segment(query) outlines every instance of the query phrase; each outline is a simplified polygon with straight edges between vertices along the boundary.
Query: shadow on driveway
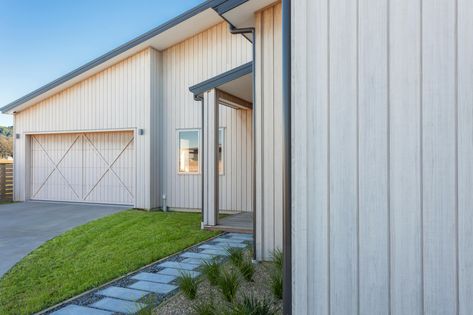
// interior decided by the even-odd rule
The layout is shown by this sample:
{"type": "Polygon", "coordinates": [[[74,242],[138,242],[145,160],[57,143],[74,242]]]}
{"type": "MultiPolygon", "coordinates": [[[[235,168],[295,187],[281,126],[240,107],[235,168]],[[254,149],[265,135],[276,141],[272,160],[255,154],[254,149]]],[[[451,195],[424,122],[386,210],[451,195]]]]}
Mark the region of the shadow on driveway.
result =
{"type": "Polygon", "coordinates": [[[0,204],[0,277],[10,269],[15,264],[30,252],[46,241],[72,228],[83,224],[95,219],[130,208],[129,206],[109,205],[85,204],[42,202],[20,202],[22,203],[0,204]]]}

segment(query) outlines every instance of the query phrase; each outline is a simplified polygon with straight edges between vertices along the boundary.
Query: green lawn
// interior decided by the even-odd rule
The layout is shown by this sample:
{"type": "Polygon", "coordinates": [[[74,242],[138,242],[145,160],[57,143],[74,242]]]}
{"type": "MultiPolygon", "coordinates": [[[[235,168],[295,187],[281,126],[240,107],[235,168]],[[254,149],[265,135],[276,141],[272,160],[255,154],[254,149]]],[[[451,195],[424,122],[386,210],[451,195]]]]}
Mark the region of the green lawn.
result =
{"type": "Polygon", "coordinates": [[[214,232],[200,230],[200,214],[195,213],[161,212],[149,212],[129,210],[99,219],[73,229],[45,243],[22,260],[0,280],[0,314],[28,314],[39,311],[80,293],[104,283],[117,277],[218,234],[214,232]]]}

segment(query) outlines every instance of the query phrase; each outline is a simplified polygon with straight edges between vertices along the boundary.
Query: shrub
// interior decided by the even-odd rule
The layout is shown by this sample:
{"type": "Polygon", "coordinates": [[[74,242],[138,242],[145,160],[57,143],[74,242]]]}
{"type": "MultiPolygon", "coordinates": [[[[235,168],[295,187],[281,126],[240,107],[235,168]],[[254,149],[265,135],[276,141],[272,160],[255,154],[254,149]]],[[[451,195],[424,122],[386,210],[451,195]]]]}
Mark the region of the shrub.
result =
{"type": "Polygon", "coordinates": [[[242,302],[234,305],[230,313],[230,314],[235,315],[271,315],[276,314],[276,311],[272,308],[270,300],[265,298],[260,301],[255,297],[251,295],[245,295],[242,302]]]}
{"type": "Polygon", "coordinates": [[[217,315],[218,313],[217,309],[214,304],[213,302],[201,302],[196,304],[195,303],[192,307],[195,315],[217,315]]]}
{"type": "Polygon", "coordinates": [[[210,284],[214,286],[217,285],[220,277],[221,271],[221,267],[217,260],[215,259],[210,260],[212,261],[204,261],[204,262],[201,268],[202,273],[206,276],[210,283],[210,284]]]}
{"type": "Polygon", "coordinates": [[[246,281],[251,281],[253,280],[253,276],[255,272],[255,268],[253,264],[249,259],[245,259],[241,264],[239,268],[240,271],[242,275],[246,281]]]}
{"type": "Polygon", "coordinates": [[[231,247],[227,249],[228,255],[229,253],[229,258],[231,262],[235,267],[239,268],[242,264],[244,260],[244,253],[243,249],[239,248],[231,248],[231,247]]]}
{"type": "Polygon", "coordinates": [[[182,272],[180,276],[177,279],[177,283],[180,289],[184,294],[187,297],[191,300],[194,300],[196,296],[199,282],[201,282],[196,278],[192,277],[191,273],[186,272],[182,272]]]}
{"type": "Polygon", "coordinates": [[[237,291],[240,286],[240,280],[237,274],[233,271],[223,271],[218,282],[218,285],[221,292],[223,296],[228,302],[232,302],[234,299],[236,295],[237,291]]]}
{"type": "Polygon", "coordinates": [[[278,299],[282,299],[283,295],[283,278],[282,271],[280,270],[276,270],[270,274],[270,284],[271,290],[274,296],[278,299]]]}
{"type": "Polygon", "coordinates": [[[280,249],[276,249],[272,252],[271,257],[272,258],[275,268],[276,268],[281,271],[283,270],[283,253],[280,249]]]}

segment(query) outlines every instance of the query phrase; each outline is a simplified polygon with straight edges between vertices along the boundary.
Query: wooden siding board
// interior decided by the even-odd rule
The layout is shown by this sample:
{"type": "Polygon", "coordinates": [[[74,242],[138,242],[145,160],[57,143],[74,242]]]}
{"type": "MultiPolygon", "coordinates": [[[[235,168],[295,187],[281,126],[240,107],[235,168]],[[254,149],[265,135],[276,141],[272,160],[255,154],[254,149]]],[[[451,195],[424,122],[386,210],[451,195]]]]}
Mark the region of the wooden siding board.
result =
{"type": "Polygon", "coordinates": [[[422,88],[423,98],[423,118],[422,122],[423,134],[423,154],[424,254],[424,276],[425,312],[429,314],[457,314],[456,225],[456,174],[455,131],[456,127],[455,116],[455,13],[455,3],[448,0],[423,2],[422,28],[423,32],[422,54],[423,62],[423,84],[422,88]]]}
{"type": "Polygon", "coordinates": [[[390,46],[390,93],[390,200],[391,222],[391,311],[392,315],[413,314],[421,314],[423,309],[422,284],[422,237],[421,164],[421,100],[420,87],[421,81],[420,66],[420,23],[421,1],[402,0],[390,2],[390,46]]]}
{"type": "Polygon", "coordinates": [[[358,109],[358,150],[359,216],[358,221],[359,241],[359,313],[364,314],[389,314],[389,273],[390,263],[389,238],[390,234],[388,200],[388,99],[387,90],[388,86],[387,21],[387,0],[360,0],[358,10],[358,92],[359,96],[358,109]]]}
{"type": "Polygon", "coordinates": [[[358,97],[357,86],[357,13],[356,2],[338,0],[330,2],[330,20],[329,25],[331,32],[329,52],[330,56],[330,104],[331,108],[330,119],[330,154],[331,158],[330,169],[330,203],[331,207],[330,218],[330,242],[331,280],[330,289],[331,303],[330,310],[335,314],[355,314],[358,307],[358,194],[357,163],[358,159],[357,144],[357,101],[358,97]]]}
{"type": "Polygon", "coordinates": [[[458,94],[458,110],[457,114],[458,124],[458,170],[458,248],[459,310],[459,314],[465,315],[473,313],[473,301],[471,297],[473,296],[473,256],[472,252],[473,244],[473,196],[472,192],[473,182],[473,93],[472,87],[473,85],[473,2],[466,0],[459,0],[457,9],[458,19],[458,54],[457,66],[458,94]]]}
{"type": "Polygon", "coordinates": [[[255,113],[257,122],[256,139],[257,153],[256,151],[257,193],[257,252],[260,251],[262,256],[257,259],[270,259],[272,250],[282,247],[282,240],[280,236],[282,232],[282,218],[277,217],[282,215],[283,194],[277,194],[277,190],[281,188],[282,178],[282,165],[281,152],[276,151],[281,147],[282,136],[280,128],[277,128],[277,120],[282,109],[281,101],[282,97],[279,85],[282,81],[280,65],[274,58],[281,58],[281,38],[277,33],[281,27],[281,5],[277,4],[257,13],[256,18],[256,58],[257,62],[256,77],[256,96],[255,113]],[[259,217],[258,212],[263,212],[259,217]],[[263,178],[258,180],[259,175],[263,178]]]}
{"type": "MultiPolygon", "coordinates": [[[[308,272],[310,264],[317,264],[308,257],[313,248],[320,244],[321,239],[317,238],[313,247],[309,246],[308,231],[308,198],[310,194],[306,194],[310,184],[308,183],[310,172],[307,168],[310,160],[307,150],[310,149],[307,145],[306,131],[310,130],[308,124],[308,112],[309,108],[308,95],[309,90],[308,85],[323,81],[307,81],[308,72],[306,66],[308,51],[308,41],[303,40],[304,32],[308,21],[307,8],[308,2],[304,1],[294,2],[293,21],[299,21],[293,24],[293,40],[299,43],[292,51],[292,67],[294,75],[294,79],[298,84],[292,86],[292,104],[300,104],[292,114],[292,141],[293,145],[292,154],[298,159],[293,159],[293,170],[292,187],[294,192],[292,206],[292,223],[296,228],[292,230],[292,252],[293,284],[294,282],[292,295],[293,299],[293,314],[308,314],[310,299],[305,297],[312,293],[308,280],[310,276],[308,272]]],[[[322,305],[323,301],[319,300],[320,296],[312,295],[318,305],[322,305]]],[[[314,227],[320,227],[319,222],[314,221],[314,227]]],[[[314,205],[313,211],[319,211],[318,207],[314,205]]],[[[318,15],[314,15],[314,21],[323,21],[316,19],[318,15]]],[[[319,40],[313,43],[320,44],[319,40]]],[[[318,60],[318,55],[313,56],[318,60]]],[[[313,267],[318,268],[318,264],[313,267]]],[[[318,310],[314,308],[314,313],[318,310]]],[[[324,291],[327,295],[328,290],[324,291]]]]}

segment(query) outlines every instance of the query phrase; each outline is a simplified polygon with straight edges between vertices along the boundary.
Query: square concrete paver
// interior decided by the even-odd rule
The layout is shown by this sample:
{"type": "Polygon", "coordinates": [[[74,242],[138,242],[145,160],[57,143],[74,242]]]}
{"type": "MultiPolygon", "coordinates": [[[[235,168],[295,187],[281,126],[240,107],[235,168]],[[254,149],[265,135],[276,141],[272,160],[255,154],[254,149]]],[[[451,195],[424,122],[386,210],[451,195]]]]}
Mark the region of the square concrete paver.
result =
{"type": "Polygon", "coordinates": [[[75,305],[69,305],[56,311],[50,314],[53,315],[86,315],[84,314],[91,315],[111,315],[114,313],[108,311],[100,310],[88,307],[81,306],[75,305]]]}
{"type": "Polygon", "coordinates": [[[229,254],[226,250],[220,249],[206,249],[201,252],[203,254],[219,256],[228,256],[229,254]]]}
{"type": "Polygon", "coordinates": [[[248,245],[244,243],[238,242],[231,242],[221,241],[219,240],[213,245],[218,246],[224,248],[230,248],[228,247],[237,248],[246,248],[248,245]]]}
{"type": "Polygon", "coordinates": [[[177,286],[168,284],[159,283],[144,281],[139,281],[135,283],[129,286],[129,287],[133,289],[137,289],[161,294],[166,294],[178,288],[177,286]]]}
{"type": "MultiPolygon", "coordinates": [[[[106,297],[92,304],[91,306],[97,308],[110,311],[127,314],[134,314],[142,309],[147,306],[142,303],[127,301],[111,298],[106,297]]],[[[88,313],[83,313],[86,314],[88,313]]]]}
{"type": "Polygon", "coordinates": [[[186,258],[181,262],[188,264],[193,264],[198,266],[203,264],[206,260],[195,258],[186,258]]]}
{"type": "Polygon", "coordinates": [[[245,240],[241,239],[234,239],[228,238],[220,237],[213,240],[213,241],[217,242],[234,243],[240,244],[244,244],[245,240]]]}
{"type": "Polygon", "coordinates": [[[125,288],[113,286],[97,292],[96,294],[99,295],[115,298],[133,301],[136,301],[142,298],[148,294],[147,292],[125,288]]]}
{"type": "Polygon", "coordinates": [[[201,259],[210,260],[214,257],[212,255],[208,255],[200,253],[192,252],[186,252],[182,254],[179,256],[186,258],[194,258],[201,259]]]}
{"type": "Polygon", "coordinates": [[[175,276],[179,276],[183,273],[189,274],[193,277],[196,277],[200,275],[200,272],[195,271],[177,270],[179,269],[170,268],[166,268],[156,273],[159,274],[170,275],[175,276]]]}
{"type": "Polygon", "coordinates": [[[172,268],[186,270],[193,270],[197,268],[198,267],[193,264],[189,264],[178,262],[171,261],[167,261],[158,265],[158,267],[167,268],[172,268]]]}
{"type": "Polygon", "coordinates": [[[140,280],[153,282],[162,283],[168,283],[176,279],[177,278],[176,276],[160,274],[150,273],[146,272],[142,272],[133,276],[132,279],[136,280],[140,280]]]}

